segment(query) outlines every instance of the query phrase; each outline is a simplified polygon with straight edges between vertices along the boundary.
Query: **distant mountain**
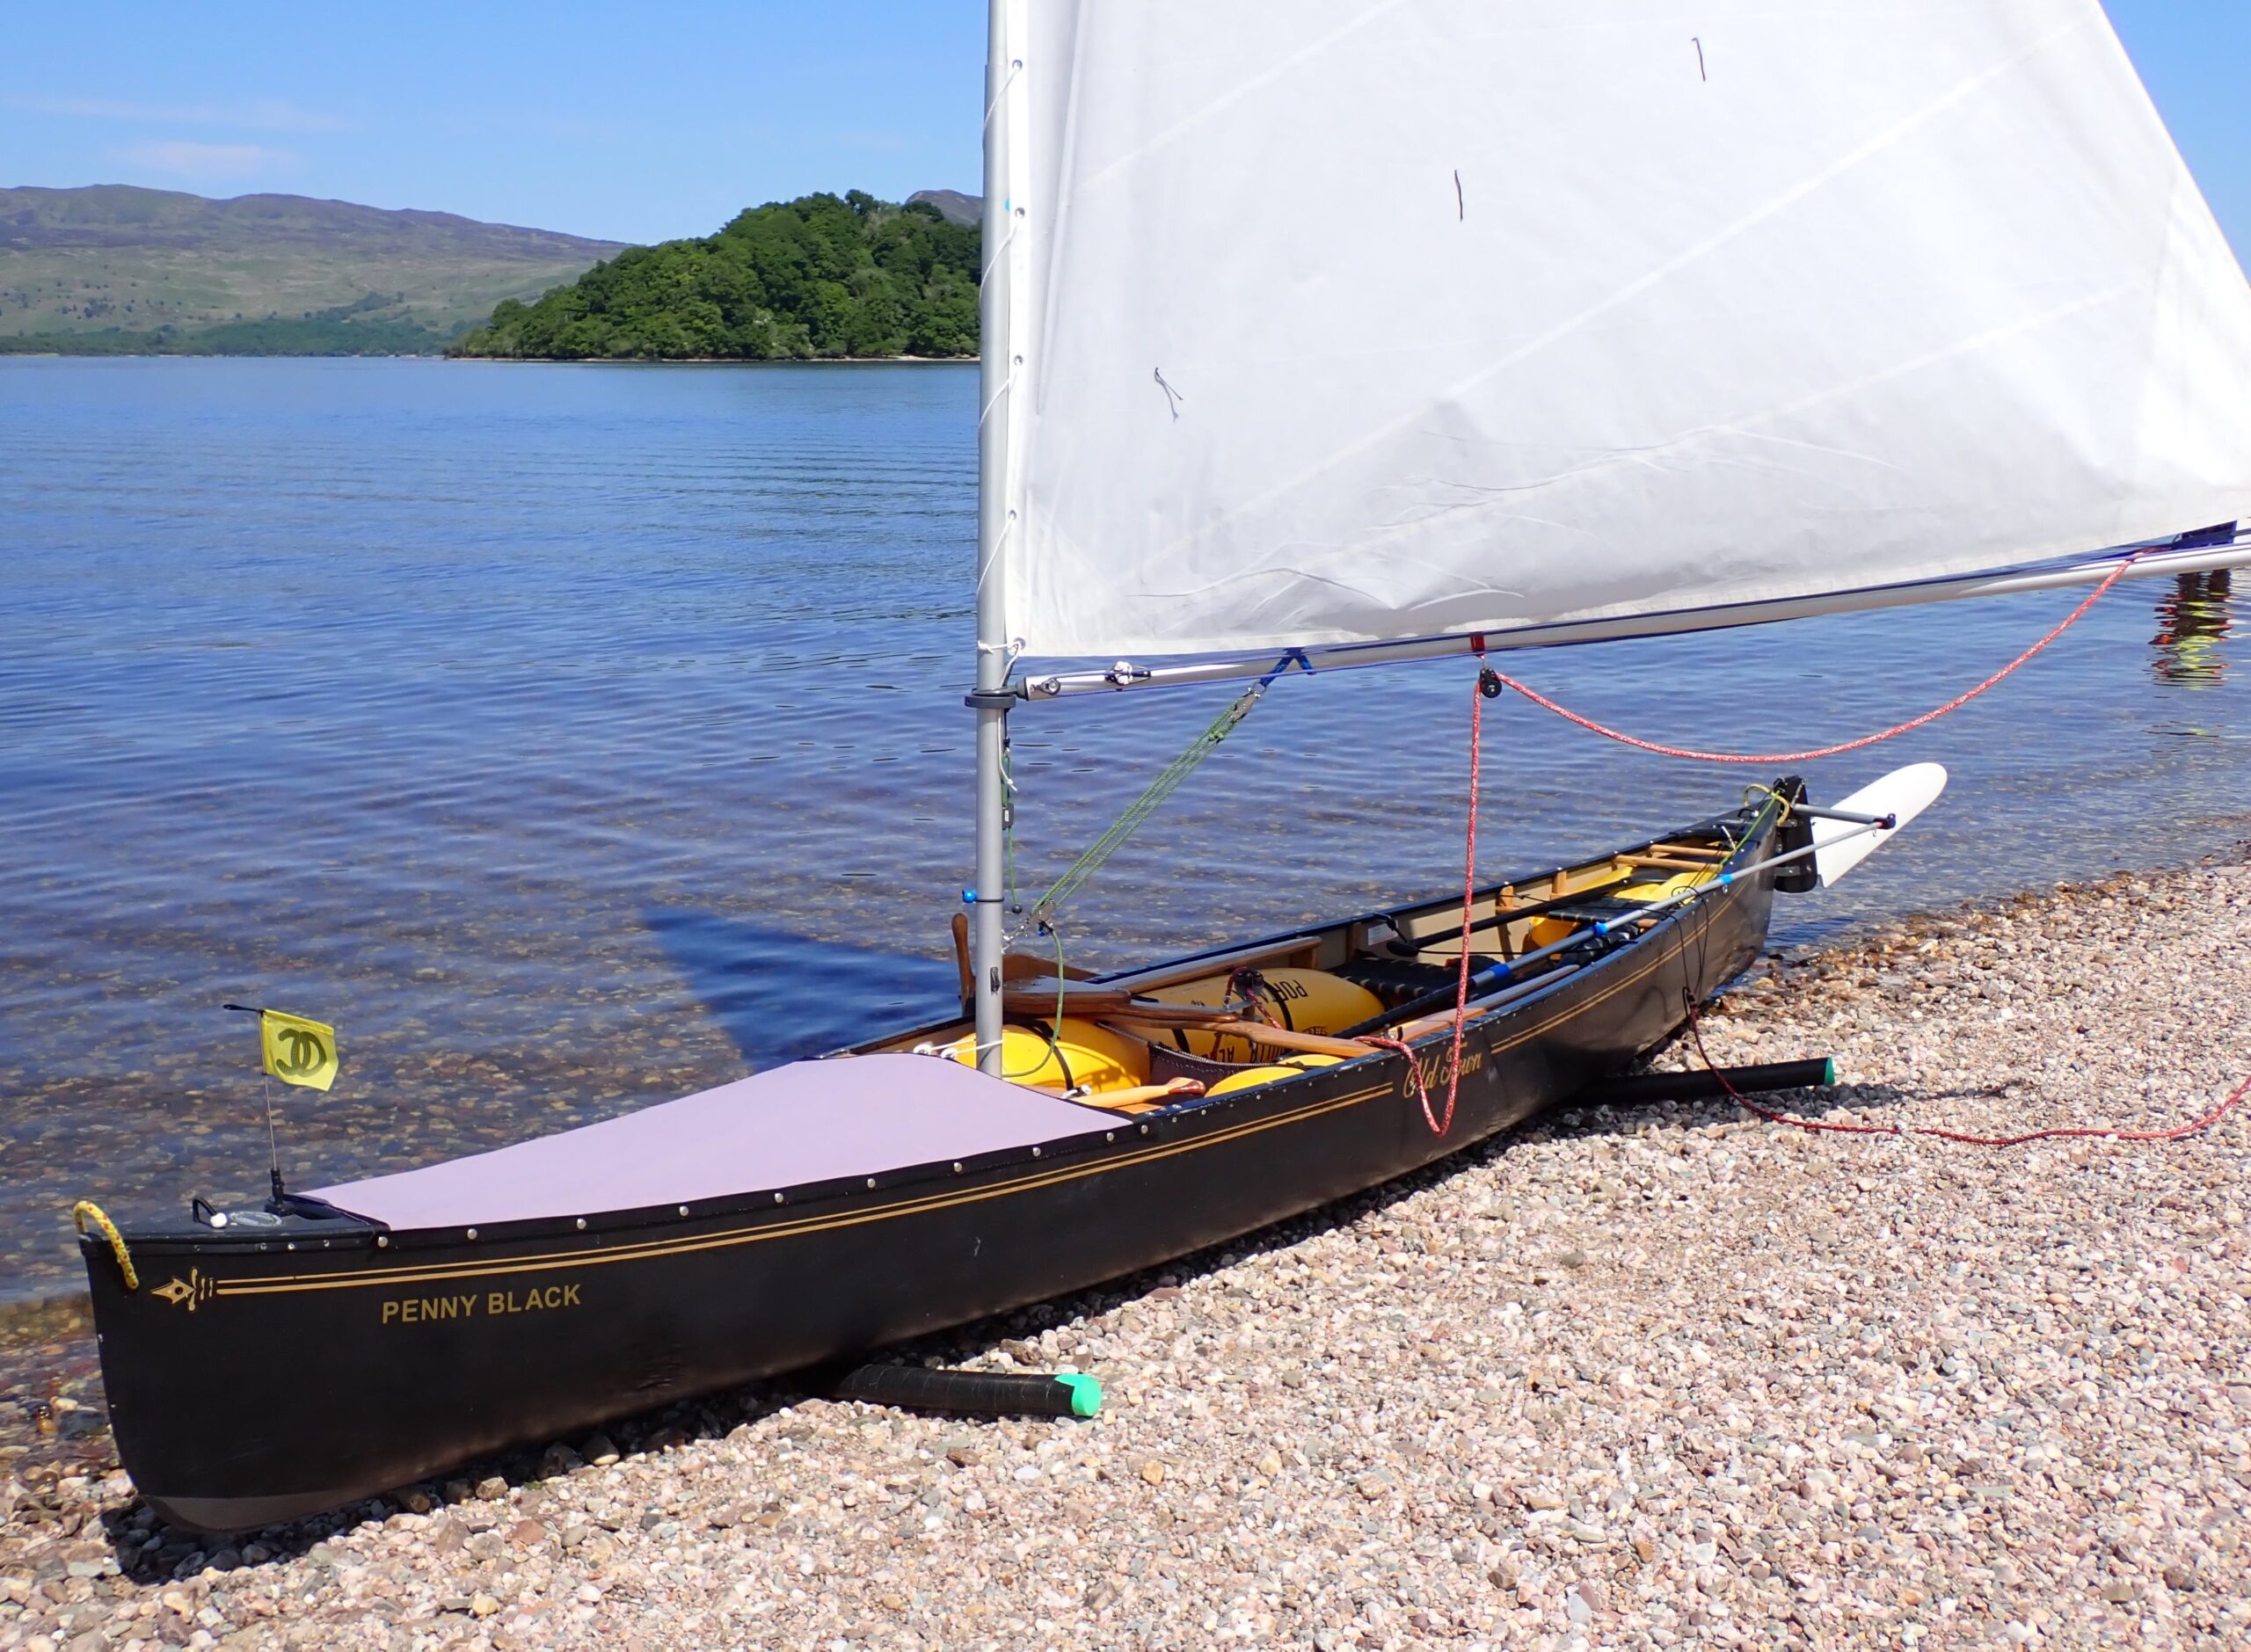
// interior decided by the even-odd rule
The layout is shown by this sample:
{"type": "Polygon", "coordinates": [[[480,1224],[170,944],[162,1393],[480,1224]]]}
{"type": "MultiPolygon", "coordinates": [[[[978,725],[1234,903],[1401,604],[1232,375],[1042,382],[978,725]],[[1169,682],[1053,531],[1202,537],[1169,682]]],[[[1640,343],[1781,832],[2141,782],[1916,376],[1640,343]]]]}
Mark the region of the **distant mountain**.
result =
{"type": "Polygon", "coordinates": [[[856,190],[841,197],[822,193],[747,209],[713,235],[630,249],[528,305],[511,300],[498,304],[488,324],[463,336],[448,353],[461,356],[554,360],[764,360],[967,356],[977,351],[980,229],[948,219],[938,202],[923,197],[901,207],[856,190]]]}
{"type": "Polygon", "coordinates": [[[951,190],[924,190],[916,192],[908,197],[907,205],[926,202],[936,207],[947,222],[960,226],[980,226],[984,207],[981,198],[951,190]]]}
{"type": "Polygon", "coordinates": [[[74,353],[384,353],[438,349],[503,300],[532,298],[624,250],[623,244],[425,211],[389,209],[268,193],[216,200],[186,193],[112,185],[72,189],[0,188],[0,350],[59,349],[74,353]]]}

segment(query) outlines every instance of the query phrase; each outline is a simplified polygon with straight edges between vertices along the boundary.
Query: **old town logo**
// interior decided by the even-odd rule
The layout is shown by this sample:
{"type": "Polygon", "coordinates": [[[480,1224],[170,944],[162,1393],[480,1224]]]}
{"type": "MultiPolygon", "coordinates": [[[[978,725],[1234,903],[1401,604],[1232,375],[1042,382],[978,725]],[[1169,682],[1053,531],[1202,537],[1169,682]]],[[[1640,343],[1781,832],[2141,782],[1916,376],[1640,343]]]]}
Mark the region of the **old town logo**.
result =
{"type": "Polygon", "coordinates": [[[186,1278],[175,1277],[165,1284],[154,1290],[154,1295],[173,1306],[185,1306],[192,1314],[200,1304],[211,1299],[215,1292],[215,1282],[192,1268],[186,1278]]]}

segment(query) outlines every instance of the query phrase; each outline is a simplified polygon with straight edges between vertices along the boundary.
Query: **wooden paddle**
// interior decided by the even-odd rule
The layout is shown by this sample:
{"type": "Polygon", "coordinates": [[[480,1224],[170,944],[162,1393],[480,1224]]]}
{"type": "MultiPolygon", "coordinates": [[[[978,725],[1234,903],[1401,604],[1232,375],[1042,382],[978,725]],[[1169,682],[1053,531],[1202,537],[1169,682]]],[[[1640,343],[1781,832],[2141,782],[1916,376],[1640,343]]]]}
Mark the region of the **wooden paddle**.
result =
{"type": "MultiPolygon", "coordinates": [[[[1009,952],[1001,959],[1004,1015],[1047,1018],[1054,1015],[1056,1004],[1054,961],[1009,952]],[[1044,1008],[1033,1001],[1045,996],[1044,1008]]],[[[958,912],[952,916],[951,927],[961,999],[965,1008],[974,995],[968,917],[958,912]]],[[[1082,981],[1091,972],[1067,965],[1062,972],[1067,982],[1082,981]]],[[[1077,999],[1066,1004],[1066,1013],[1099,1013],[1079,1010],[1077,999]]]]}
{"type": "Polygon", "coordinates": [[[1373,1053],[1369,1045],[1345,1039],[1271,1025],[1220,1013],[1202,1021],[1144,1019],[1140,1014],[1141,1006],[1135,1006],[1125,1013],[1106,1017],[1104,1024],[1141,1037],[1184,1026],[1241,1038],[1249,1044],[1305,1053],[1329,1054],[1348,1061],[1373,1053]]]}
{"type": "Polygon", "coordinates": [[[1096,1017],[1132,1007],[1132,994],[1123,988],[1072,980],[1062,981],[1060,995],[1055,978],[1051,975],[1044,979],[1027,979],[1004,984],[1002,997],[1004,1015],[1012,1018],[1052,1021],[1058,1014],[1059,1002],[1065,1016],[1096,1017]]]}

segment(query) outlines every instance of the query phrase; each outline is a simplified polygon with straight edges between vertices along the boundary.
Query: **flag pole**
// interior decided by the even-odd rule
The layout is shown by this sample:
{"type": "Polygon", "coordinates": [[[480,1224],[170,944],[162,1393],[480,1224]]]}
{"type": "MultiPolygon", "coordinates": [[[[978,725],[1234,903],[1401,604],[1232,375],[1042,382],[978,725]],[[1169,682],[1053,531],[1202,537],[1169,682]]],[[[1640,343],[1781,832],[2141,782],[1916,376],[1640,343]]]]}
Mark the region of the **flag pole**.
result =
{"type": "MultiPolygon", "coordinates": [[[[269,1172],[271,1196],[268,1209],[277,1214],[289,1196],[286,1192],[278,1159],[278,1133],[271,1089],[273,1075],[261,1066],[262,1095],[269,1135],[269,1172]]],[[[264,1008],[229,1002],[222,1006],[224,1010],[257,1015],[262,1020],[267,1012],[264,1008]]]]}
{"type": "Polygon", "coordinates": [[[279,1205],[287,1197],[278,1160],[278,1135],[271,1092],[271,1074],[261,1074],[266,1119],[269,1130],[269,1167],[271,1199],[273,1204],[279,1205]]]}

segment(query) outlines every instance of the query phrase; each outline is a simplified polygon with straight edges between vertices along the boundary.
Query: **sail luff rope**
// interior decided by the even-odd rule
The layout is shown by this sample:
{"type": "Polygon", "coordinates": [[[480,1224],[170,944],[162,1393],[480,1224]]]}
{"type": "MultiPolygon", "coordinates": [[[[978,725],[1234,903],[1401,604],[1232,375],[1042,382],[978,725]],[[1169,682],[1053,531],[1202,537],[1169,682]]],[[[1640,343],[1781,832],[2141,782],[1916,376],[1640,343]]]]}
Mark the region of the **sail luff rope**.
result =
{"type": "Polygon", "coordinates": [[[1279,669],[1254,683],[1225,709],[1147,788],[1035,902],[1029,915],[1034,928],[1050,932],[1057,912],[1131,836],[1248,716],[1279,673],[1279,669]]]}
{"type": "Polygon", "coordinates": [[[1876,733],[1831,746],[1792,753],[1752,754],[1716,753],[1665,745],[1626,733],[1567,708],[1511,676],[1496,672],[1498,680],[1535,704],[1576,725],[1609,739],[1663,756],[1724,764],[1774,765],[1795,763],[1838,755],[1874,746],[1927,725],[1986,693],[2036,657],[2080,621],[2130,571],[2143,552],[2124,558],[2065,619],[2004,666],[1958,696],[1913,718],[1876,733]]]}

